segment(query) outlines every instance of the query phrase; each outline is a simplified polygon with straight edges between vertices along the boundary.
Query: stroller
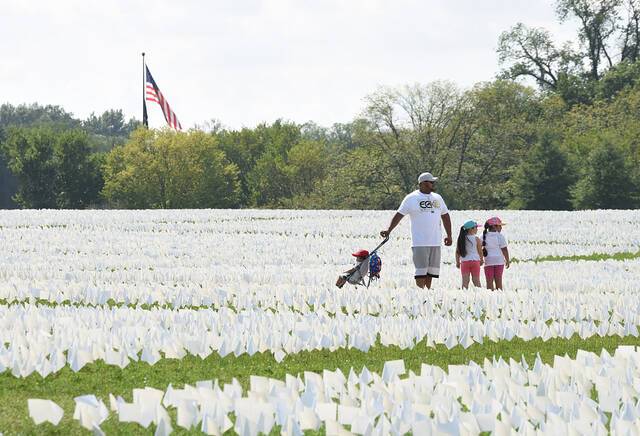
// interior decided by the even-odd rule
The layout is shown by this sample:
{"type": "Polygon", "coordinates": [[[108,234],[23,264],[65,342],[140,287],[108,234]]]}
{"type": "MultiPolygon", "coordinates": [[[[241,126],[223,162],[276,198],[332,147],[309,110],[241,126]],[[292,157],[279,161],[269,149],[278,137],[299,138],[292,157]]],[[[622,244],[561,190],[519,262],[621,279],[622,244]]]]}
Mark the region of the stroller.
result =
{"type": "Polygon", "coordinates": [[[342,277],[345,281],[337,287],[341,288],[347,282],[356,286],[361,285],[368,289],[372,281],[379,279],[382,265],[382,261],[377,252],[389,239],[388,235],[381,243],[370,252],[367,255],[350,273],[342,277]],[[366,277],[366,283],[365,281],[365,277],[359,274],[359,280],[353,281],[354,274],[359,273],[360,268],[358,266],[365,262],[368,262],[368,273],[366,277]]]}

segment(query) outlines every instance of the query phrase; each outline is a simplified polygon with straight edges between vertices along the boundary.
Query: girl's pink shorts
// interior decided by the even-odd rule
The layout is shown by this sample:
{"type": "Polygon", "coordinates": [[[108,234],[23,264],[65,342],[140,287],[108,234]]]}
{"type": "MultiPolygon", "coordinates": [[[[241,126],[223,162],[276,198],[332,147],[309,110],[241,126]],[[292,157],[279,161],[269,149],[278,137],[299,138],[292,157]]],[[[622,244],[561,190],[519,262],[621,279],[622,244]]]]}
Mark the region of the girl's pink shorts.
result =
{"type": "Polygon", "coordinates": [[[493,265],[489,266],[484,266],[485,277],[487,281],[490,281],[494,279],[501,279],[503,274],[504,269],[504,265],[493,265]]]}
{"type": "Polygon", "coordinates": [[[466,274],[469,273],[473,276],[475,277],[480,275],[480,261],[475,261],[472,260],[468,261],[462,261],[460,265],[460,269],[462,274],[466,274]]]}

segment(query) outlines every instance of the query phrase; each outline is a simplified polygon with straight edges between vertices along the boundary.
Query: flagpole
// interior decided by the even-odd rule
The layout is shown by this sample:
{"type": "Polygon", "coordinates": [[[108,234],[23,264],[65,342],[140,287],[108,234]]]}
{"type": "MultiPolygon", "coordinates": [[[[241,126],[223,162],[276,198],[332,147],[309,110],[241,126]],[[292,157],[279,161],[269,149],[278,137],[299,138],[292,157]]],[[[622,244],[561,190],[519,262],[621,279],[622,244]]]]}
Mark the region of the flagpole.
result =
{"type": "Polygon", "coordinates": [[[145,56],[145,52],[142,52],[142,89],[143,111],[143,125],[148,128],[148,117],[146,105],[146,71],[145,56]]]}

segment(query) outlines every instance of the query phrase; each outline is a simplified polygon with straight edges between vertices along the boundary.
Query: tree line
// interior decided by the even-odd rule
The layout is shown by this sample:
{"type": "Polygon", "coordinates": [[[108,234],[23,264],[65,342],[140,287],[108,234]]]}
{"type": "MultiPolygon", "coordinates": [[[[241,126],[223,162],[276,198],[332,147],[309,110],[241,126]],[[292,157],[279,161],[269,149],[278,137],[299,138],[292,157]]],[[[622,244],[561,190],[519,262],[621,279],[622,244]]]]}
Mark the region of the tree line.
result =
{"type": "Polygon", "coordinates": [[[0,207],[49,208],[238,208],[243,207],[388,209],[397,207],[402,197],[416,187],[416,175],[427,170],[440,177],[438,188],[453,209],[506,208],[554,210],[604,208],[637,208],[640,204],[640,55],[640,5],[634,0],[561,0],[556,3],[559,20],[574,19],[580,23],[574,44],[558,45],[546,30],[530,28],[520,23],[501,34],[497,49],[502,68],[495,80],[463,89],[447,81],[381,88],[366,97],[361,113],[351,122],[324,127],[311,122],[299,124],[282,120],[252,128],[229,129],[214,121],[183,133],[142,128],[137,120],[125,120],[122,111],[109,111],[80,121],[58,106],[0,106],[0,207]]]}

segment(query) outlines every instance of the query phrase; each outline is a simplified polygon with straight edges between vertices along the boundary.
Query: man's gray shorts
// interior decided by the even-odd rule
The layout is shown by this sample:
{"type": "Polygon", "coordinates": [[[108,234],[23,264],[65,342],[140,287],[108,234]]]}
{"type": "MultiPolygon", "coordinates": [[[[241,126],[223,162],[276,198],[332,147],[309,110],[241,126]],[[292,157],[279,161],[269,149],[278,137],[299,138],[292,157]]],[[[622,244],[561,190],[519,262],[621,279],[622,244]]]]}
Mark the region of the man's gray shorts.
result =
{"type": "Polygon", "coordinates": [[[415,268],[415,278],[428,277],[433,277],[438,278],[439,276],[441,257],[441,246],[435,246],[431,247],[423,246],[419,246],[417,247],[412,247],[413,255],[413,261],[415,268]]]}

